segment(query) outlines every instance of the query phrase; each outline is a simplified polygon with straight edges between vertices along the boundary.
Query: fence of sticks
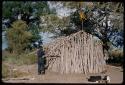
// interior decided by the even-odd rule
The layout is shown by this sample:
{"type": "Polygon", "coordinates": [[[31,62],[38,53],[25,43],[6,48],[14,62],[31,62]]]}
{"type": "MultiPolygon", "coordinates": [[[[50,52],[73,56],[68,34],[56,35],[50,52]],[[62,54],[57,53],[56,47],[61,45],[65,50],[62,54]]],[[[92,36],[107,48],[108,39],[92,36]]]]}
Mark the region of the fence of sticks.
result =
{"type": "Polygon", "coordinates": [[[106,70],[105,68],[106,64],[104,57],[102,45],[102,42],[100,41],[94,41],[93,37],[94,36],[90,34],[83,31],[79,31],[79,32],[69,35],[69,36],[57,38],[57,39],[45,46],[44,45],[45,51],[47,58],[48,69],[54,72],[58,72],[62,74],[67,73],[85,73],[83,74],[92,73],[98,73],[102,72],[106,70]]]}

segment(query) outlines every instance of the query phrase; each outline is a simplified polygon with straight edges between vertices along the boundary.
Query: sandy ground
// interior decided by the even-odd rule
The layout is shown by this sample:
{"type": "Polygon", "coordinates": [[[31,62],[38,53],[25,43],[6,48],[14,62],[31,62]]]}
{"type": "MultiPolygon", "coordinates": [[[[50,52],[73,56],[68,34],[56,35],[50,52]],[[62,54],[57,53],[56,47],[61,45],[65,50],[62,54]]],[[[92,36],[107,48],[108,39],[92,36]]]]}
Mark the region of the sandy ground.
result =
{"type": "MultiPolygon", "coordinates": [[[[48,70],[47,70],[45,75],[37,75],[37,66],[38,65],[34,64],[35,65],[21,66],[15,68],[21,71],[28,72],[31,74],[28,76],[21,77],[19,80],[19,78],[14,79],[10,78],[12,79],[3,79],[4,84],[5,83],[9,83],[7,82],[12,83],[96,83],[94,82],[88,82],[87,77],[91,75],[100,75],[98,74],[90,74],[86,75],[82,74],[61,74],[53,72],[51,72],[48,70]],[[23,80],[24,79],[25,77],[25,80],[23,80]],[[22,78],[22,81],[21,79],[22,78]]],[[[120,67],[118,67],[107,65],[108,66],[108,70],[107,70],[106,74],[110,76],[111,80],[110,84],[111,83],[122,83],[123,81],[123,69],[120,67]]]]}

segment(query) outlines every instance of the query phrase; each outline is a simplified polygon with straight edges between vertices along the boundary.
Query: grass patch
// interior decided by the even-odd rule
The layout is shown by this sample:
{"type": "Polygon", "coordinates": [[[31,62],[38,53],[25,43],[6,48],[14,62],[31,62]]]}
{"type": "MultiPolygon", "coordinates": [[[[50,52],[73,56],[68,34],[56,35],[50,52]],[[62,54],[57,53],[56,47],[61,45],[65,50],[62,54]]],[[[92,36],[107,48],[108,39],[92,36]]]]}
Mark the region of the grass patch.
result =
{"type": "Polygon", "coordinates": [[[6,51],[2,52],[2,78],[15,78],[25,76],[30,74],[26,72],[21,72],[21,71],[17,69],[18,70],[12,70],[14,69],[10,67],[12,66],[13,68],[13,66],[28,65],[33,64],[37,62],[37,58],[35,54],[35,52],[23,53],[25,54],[18,55],[7,52],[9,51],[6,51]]]}
{"type": "Polygon", "coordinates": [[[30,74],[27,74],[29,73],[18,71],[20,70],[15,70],[15,71],[8,66],[4,64],[2,64],[2,78],[13,78],[22,77],[30,74]]]}
{"type": "Polygon", "coordinates": [[[20,54],[22,55],[11,54],[7,52],[4,52],[7,54],[3,54],[2,59],[3,62],[6,62],[11,64],[22,65],[26,65],[24,64],[28,65],[33,64],[37,62],[37,58],[35,54],[36,53],[28,54],[20,54]]]}
{"type": "Polygon", "coordinates": [[[19,65],[24,65],[24,64],[27,64],[28,65],[36,63],[37,61],[36,61],[36,55],[35,54],[27,55],[27,54],[21,55],[18,60],[19,61],[18,63],[15,63],[19,65]],[[19,63],[20,62],[20,63],[19,63]]]}

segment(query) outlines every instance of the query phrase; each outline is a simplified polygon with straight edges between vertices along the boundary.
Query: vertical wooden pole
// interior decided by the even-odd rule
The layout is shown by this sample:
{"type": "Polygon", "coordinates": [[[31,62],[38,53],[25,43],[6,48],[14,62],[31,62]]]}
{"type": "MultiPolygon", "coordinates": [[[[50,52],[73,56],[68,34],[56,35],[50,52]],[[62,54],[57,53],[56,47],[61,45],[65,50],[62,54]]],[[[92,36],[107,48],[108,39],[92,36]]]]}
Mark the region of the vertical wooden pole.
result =
{"type": "MultiPolygon", "coordinates": [[[[59,39],[48,46],[49,50],[48,50],[49,55],[56,56],[61,56],[54,59],[52,59],[49,64],[49,69],[55,72],[64,73],[85,73],[86,76],[88,72],[93,73],[97,73],[103,71],[104,67],[105,63],[106,64],[103,57],[104,57],[103,51],[101,44],[99,44],[93,40],[93,36],[88,33],[80,31],[67,37],[59,38],[59,39]]],[[[83,29],[83,20],[82,22],[82,31],[83,29]]]]}

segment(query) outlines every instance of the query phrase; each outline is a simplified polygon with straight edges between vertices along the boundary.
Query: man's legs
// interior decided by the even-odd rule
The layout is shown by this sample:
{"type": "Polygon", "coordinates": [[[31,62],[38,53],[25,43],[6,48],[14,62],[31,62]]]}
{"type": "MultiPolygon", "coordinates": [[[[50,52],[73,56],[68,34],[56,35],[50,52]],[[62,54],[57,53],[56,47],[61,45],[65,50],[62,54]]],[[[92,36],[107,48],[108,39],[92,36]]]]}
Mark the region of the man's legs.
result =
{"type": "Polygon", "coordinates": [[[42,58],[41,61],[41,68],[42,74],[45,74],[44,62],[44,58],[42,58]]]}
{"type": "Polygon", "coordinates": [[[44,62],[44,58],[40,58],[42,59],[39,59],[38,64],[38,74],[41,74],[42,71],[42,74],[45,74],[44,62]]]}
{"type": "Polygon", "coordinates": [[[40,56],[38,59],[38,75],[41,74],[41,68],[42,64],[41,61],[42,63],[40,56]]]}
{"type": "Polygon", "coordinates": [[[38,62],[38,75],[41,74],[41,64],[42,63],[38,62]]]}

